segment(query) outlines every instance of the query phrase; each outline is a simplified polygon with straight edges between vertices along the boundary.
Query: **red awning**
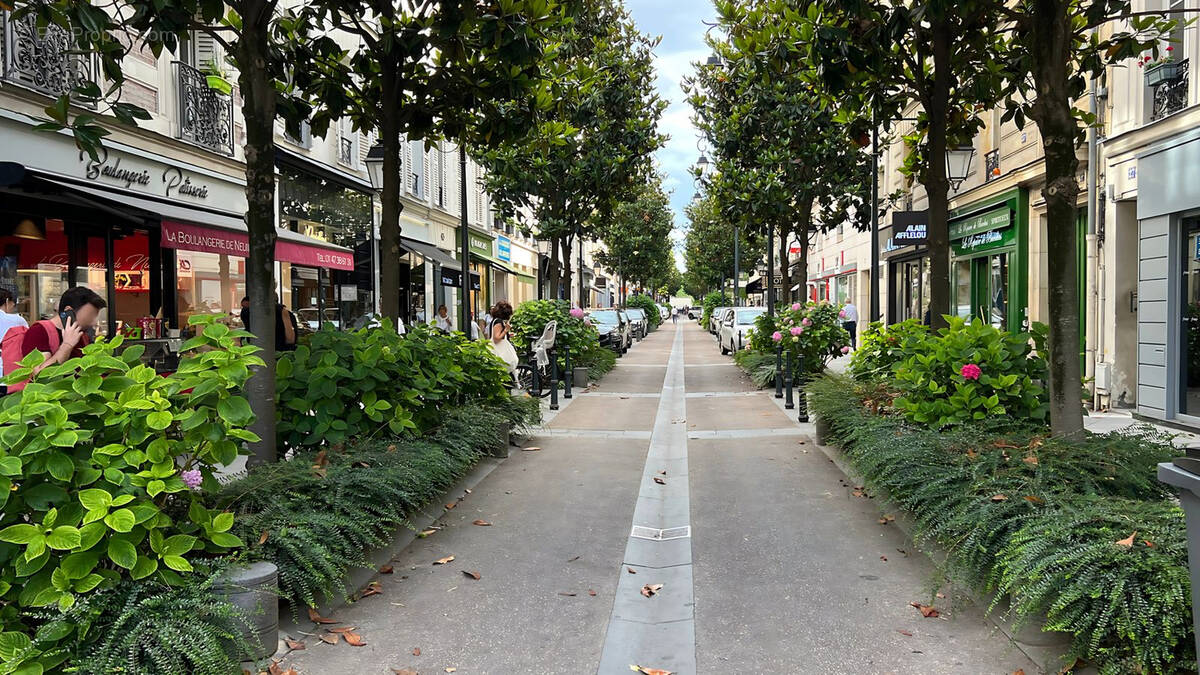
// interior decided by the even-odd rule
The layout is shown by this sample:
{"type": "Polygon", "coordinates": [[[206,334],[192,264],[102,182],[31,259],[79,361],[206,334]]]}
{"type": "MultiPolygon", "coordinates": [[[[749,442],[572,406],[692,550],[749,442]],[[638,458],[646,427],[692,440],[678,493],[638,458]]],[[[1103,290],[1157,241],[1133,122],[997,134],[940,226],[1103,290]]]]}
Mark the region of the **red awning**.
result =
{"type": "MultiPolygon", "coordinates": [[[[162,224],[161,245],[165,248],[223,254],[246,258],[249,252],[249,241],[246,233],[210,228],[164,220],[162,224]]],[[[341,248],[331,248],[290,240],[302,236],[289,232],[281,232],[281,237],[276,243],[275,260],[309,266],[352,271],[354,267],[353,253],[341,248]]]]}

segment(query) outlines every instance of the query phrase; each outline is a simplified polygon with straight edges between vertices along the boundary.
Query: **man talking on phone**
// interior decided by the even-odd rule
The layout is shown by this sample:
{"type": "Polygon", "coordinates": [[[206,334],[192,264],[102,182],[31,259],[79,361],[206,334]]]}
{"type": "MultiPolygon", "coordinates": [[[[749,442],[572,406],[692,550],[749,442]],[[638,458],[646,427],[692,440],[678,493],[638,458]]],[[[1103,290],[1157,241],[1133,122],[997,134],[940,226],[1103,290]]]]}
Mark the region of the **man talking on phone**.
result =
{"type": "Polygon", "coordinates": [[[90,342],[86,332],[97,325],[100,311],[106,307],[106,301],[88,287],[74,287],[67,290],[60,299],[58,314],[49,320],[39,321],[32,325],[25,333],[22,345],[22,354],[26,355],[35,350],[45,355],[45,360],[33,369],[34,376],[48,366],[64,363],[71,358],[82,357],[82,348],[90,342]],[[57,334],[51,335],[52,329],[57,334]]]}

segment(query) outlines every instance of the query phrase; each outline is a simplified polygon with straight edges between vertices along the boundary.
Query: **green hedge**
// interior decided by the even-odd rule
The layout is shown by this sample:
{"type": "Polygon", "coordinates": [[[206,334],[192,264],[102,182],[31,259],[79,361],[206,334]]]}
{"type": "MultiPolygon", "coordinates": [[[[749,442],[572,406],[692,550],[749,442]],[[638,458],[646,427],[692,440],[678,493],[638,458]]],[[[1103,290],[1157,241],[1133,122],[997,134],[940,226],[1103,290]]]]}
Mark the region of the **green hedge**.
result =
{"type": "Polygon", "coordinates": [[[1168,488],[1155,480],[1155,465],[1174,456],[1168,437],[1146,430],[1090,436],[1076,441],[1046,438],[1044,428],[995,421],[940,431],[915,427],[896,416],[877,413],[881,391],[839,375],[818,378],[808,386],[810,410],[829,424],[833,439],[870,489],[887,491],[889,498],[913,516],[918,538],[937,543],[949,553],[948,569],[976,589],[992,594],[992,608],[1007,599],[1016,622],[1039,621],[1043,630],[1068,632],[1074,637],[1069,656],[1088,660],[1106,674],[1195,672],[1189,576],[1183,513],[1169,498],[1168,488]],[[1117,544],[1136,532],[1132,546],[1117,544]]]}
{"type": "Polygon", "coordinates": [[[636,294],[627,298],[626,303],[626,307],[642,309],[646,314],[650,331],[656,329],[662,322],[659,307],[650,295],[636,294]]]}

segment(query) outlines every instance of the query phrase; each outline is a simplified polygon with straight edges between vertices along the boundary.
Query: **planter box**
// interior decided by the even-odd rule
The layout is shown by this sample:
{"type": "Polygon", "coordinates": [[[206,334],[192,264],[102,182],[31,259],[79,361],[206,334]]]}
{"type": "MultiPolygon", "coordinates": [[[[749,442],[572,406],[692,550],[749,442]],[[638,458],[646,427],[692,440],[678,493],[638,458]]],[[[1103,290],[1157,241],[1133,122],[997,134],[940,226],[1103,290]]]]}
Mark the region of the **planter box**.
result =
{"type": "Polygon", "coordinates": [[[493,447],[489,449],[489,457],[506,458],[509,456],[509,449],[511,438],[511,426],[506,424],[498,430],[498,438],[497,442],[493,447]]]}
{"type": "Polygon", "coordinates": [[[1145,68],[1145,80],[1147,85],[1153,87],[1163,84],[1177,82],[1183,78],[1183,63],[1178,61],[1171,61],[1157,64],[1145,68]]]}
{"type": "Polygon", "coordinates": [[[588,369],[585,367],[575,367],[572,371],[572,380],[573,387],[583,388],[588,386],[588,369]]]}
{"type": "Polygon", "coordinates": [[[216,75],[207,75],[206,80],[209,88],[224,94],[229,95],[232,93],[233,84],[224,78],[224,77],[216,75]]]}
{"type": "Polygon", "coordinates": [[[243,633],[246,641],[257,650],[250,655],[255,661],[274,655],[278,648],[279,599],[277,592],[277,566],[272,562],[257,562],[249,565],[233,567],[214,583],[213,590],[245,613],[251,626],[243,633]]]}

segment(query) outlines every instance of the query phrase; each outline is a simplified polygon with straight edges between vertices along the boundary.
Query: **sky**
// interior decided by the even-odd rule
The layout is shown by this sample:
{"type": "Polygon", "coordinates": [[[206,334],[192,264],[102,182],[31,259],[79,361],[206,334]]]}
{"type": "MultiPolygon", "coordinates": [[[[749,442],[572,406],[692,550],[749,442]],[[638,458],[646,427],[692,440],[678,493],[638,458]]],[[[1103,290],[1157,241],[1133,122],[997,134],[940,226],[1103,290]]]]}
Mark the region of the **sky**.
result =
{"type": "Polygon", "coordinates": [[[697,133],[691,121],[691,110],[685,99],[681,86],[682,79],[693,71],[692,63],[704,60],[709,53],[704,44],[705,21],[712,22],[716,12],[708,0],[624,0],[640,31],[651,36],[662,36],[662,41],[655,50],[658,89],[661,97],[670,103],[659,124],[660,130],[671,137],[666,146],[657,153],[658,168],[665,174],[664,188],[669,191],[675,218],[676,263],[683,270],[682,251],[683,232],[687,223],[683,210],[696,191],[689,170],[698,158],[697,133]]]}

